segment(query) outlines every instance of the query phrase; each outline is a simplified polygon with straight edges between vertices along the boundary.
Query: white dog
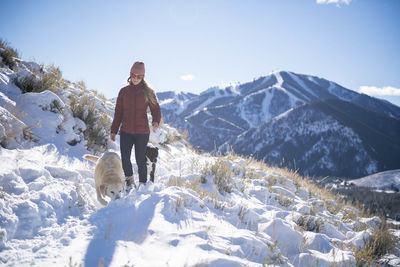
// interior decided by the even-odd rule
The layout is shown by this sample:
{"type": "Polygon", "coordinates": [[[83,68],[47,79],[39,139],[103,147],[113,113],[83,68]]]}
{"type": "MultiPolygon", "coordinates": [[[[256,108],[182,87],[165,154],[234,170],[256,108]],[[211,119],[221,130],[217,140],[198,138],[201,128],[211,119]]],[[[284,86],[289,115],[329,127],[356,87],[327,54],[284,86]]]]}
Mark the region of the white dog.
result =
{"type": "Polygon", "coordinates": [[[102,197],[107,196],[114,200],[120,198],[123,192],[125,192],[125,186],[124,175],[121,160],[118,154],[113,152],[105,152],[100,159],[96,156],[86,154],[82,157],[96,163],[94,174],[95,185],[98,201],[105,206],[109,203],[102,197]]]}

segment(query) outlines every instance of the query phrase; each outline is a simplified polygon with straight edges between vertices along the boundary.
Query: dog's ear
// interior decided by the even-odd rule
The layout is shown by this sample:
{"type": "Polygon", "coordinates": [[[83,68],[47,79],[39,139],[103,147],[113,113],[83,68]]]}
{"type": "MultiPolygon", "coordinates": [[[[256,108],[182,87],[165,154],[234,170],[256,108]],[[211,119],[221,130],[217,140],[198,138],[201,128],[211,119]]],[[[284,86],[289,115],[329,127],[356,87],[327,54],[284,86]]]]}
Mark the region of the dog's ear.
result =
{"type": "Polygon", "coordinates": [[[103,185],[100,185],[100,191],[103,197],[106,196],[106,187],[103,183],[103,185]]]}

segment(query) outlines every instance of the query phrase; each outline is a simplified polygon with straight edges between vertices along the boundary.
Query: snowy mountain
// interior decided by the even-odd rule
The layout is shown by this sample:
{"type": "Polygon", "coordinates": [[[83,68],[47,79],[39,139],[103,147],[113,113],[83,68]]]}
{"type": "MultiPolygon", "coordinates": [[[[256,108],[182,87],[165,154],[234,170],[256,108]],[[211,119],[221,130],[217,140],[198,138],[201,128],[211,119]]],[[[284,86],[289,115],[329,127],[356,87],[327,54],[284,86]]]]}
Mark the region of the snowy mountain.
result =
{"type": "Polygon", "coordinates": [[[204,151],[212,151],[217,148],[223,151],[229,146],[239,153],[245,155],[252,155],[270,164],[276,164],[297,169],[303,174],[344,176],[349,177],[359,177],[378,171],[400,168],[400,161],[393,162],[400,152],[398,127],[400,118],[400,108],[387,102],[348,90],[335,83],[316,77],[281,71],[273,73],[250,82],[228,86],[223,88],[217,87],[211,88],[196,96],[185,97],[171,94],[169,99],[163,98],[162,109],[166,122],[182,130],[188,130],[190,143],[204,151]],[[368,142],[379,142],[362,136],[376,135],[376,126],[371,124],[372,120],[379,123],[378,129],[382,134],[379,139],[387,138],[386,129],[390,132],[389,139],[382,142],[391,143],[385,147],[385,154],[394,155],[392,159],[378,155],[369,147],[377,147],[368,142]],[[290,126],[294,122],[298,125],[314,128],[306,131],[292,127],[286,127],[284,133],[270,127],[278,122],[290,126]],[[334,158],[341,158],[345,164],[356,151],[360,151],[359,158],[353,159],[353,163],[359,163],[356,167],[338,163],[334,158]],[[332,116],[332,112],[344,112],[355,120],[346,120],[339,114],[332,116]],[[315,103],[325,103],[330,110],[322,110],[324,105],[317,109],[315,103]],[[347,141],[342,144],[340,148],[334,148],[342,139],[347,141]],[[315,109],[305,115],[300,113],[310,109],[315,109]],[[327,138],[326,133],[335,132],[333,136],[327,138]],[[252,134],[265,137],[253,139],[252,134]],[[270,129],[269,133],[262,133],[266,128],[270,129]],[[318,151],[317,153],[309,150],[311,148],[318,151]],[[371,127],[362,127],[366,123],[371,127]],[[332,131],[327,129],[334,125],[332,131]],[[367,117],[372,114],[373,120],[367,117]]]}
{"type": "MultiPolygon", "coordinates": [[[[54,69],[43,69],[38,65],[19,60],[13,69],[1,66],[0,155],[0,264],[6,266],[196,266],[264,266],[355,266],[379,261],[395,266],[400,264],[400,246],[395,236],[400,237],[400,230],[382,228],[383,222],[379,217],[365,215],[359,210],[316,186],[297,174],[284,169],[273,168],[251,158],[243,158],[233,154],[221,157],[196,153],[175,129],[165,124],[150,136],[151,144],[160,148],[154,184],[150,183],[103,207],[97,202],[93,176],[95,165],[81,158],[84,153],[100,153],[106,149],[119,153],[119,139],[114,143],[105,142],[103,132],[113,112],[113,104],[77,83],[72,83],[54,75],[54,69]],[[383,235],[385,248],[376,253],[371,253],[372,245],[383,235]],[[27,88],[36,89],[28,92],[27,88]]],[[[196,96],[187,95],[183,102],[196,96]]]]}
{"type": "Polygon", "coordinates": [[[284,165],[293,169],[301,168],[303,174],[314,176],[358,177],[360,175],[367,175],[383,169],[394,169],[398,167],[400,155],[400,120],[398,120],[365,110],[354,104],[336,99],[331,99],[300,106],[278,116],[256,128],[252,128],[239,136],[226,142],[239,154],[247,154],[251,153],[258,158],[266,159],[270,164],[280,165],[283,158],[285,160],[284,165]],[[246,140],[253,140],[247,143],[246,140]]]}

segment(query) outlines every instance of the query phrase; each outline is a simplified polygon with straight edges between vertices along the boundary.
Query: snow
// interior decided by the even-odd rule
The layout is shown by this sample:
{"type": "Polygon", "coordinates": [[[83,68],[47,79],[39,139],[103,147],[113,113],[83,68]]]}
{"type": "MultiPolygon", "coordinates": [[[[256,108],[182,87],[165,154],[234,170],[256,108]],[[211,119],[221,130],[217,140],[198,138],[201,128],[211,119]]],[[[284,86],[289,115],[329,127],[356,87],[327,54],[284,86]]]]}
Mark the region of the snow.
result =
{"type": "MultiPolygon", "coordinates": [[[[87,266],[97,265],[103,257],[105,266],[121,266],[125,264],[140,266],[179,266],[201,264],[221,266],[258,266],[266,260],[285,266],[308,266],[311,261],[323,263],[327,266],[336,262],[350,263],[355,260],[350,251],[342,251],[333,240],[343,239],[349,244],[359,245],[363,236],[351,236],[347,241],[344,233],[340,236],[341,230],[330,224],[322,233],[300,231],[286,207],[279,206],[274,198],[280,195],[294,199],[291,210],[297,209],[303,213],[309,213],[314,200],[308,199],[306,189],[296,191],[295,187],[291,180],[274,171],[259,171],[259,178],[247,182],[242,180],[238,171],[247,167],[243,160],[230,161],[230,168],[239,174],[234,180],[238,189],[245,185],[245,193],[238,190],[226,195],[219,194],[211,179],[200,188],[214,193],[218,200],[201,197],[198,192],[186,187],[168,185],[171,177],[192,182],[207,163],[211,163],[216,159],[207,155],[199,155],[190,150],[184,143],[179,142],[166,146],[155,143],[160,149],[156,172],[156,182],[131,193],[103,208],[96,201],[93,180],[94,164],[79,158],[61,154],[55,145],[39,145],[29,149],[1,149],[0,178],[5,194],[0,200],[0,217],[3,236],[0,261],[7,266],[32,264],[38,266],[47,264],[65,266],[70,262],[87,266]],[[279,181],[269,189],[265,185],[265,177],[278,176],[279,181]],[[197,160],[199,167],[193,165],[197,160]]],[[[166,133],[163,128],[158,131],[166,133]]]]}
{"type": "Polygon", "coordinates": [[[368,187],[372,187],[372,188],[384,190],[391,189],[391,187],[394,187],[400,190],[400,170],[389,170],[391,171],[386,171],[378,173],[373,174],[368,176],[353,180],[350,180],[349,183],[353,183],[358,186],[368,187]]]}
{"type": "Polygon", "coordinates": [[[187,106],[190,102],[190,99],[186,96],[182,94],[180,95],[175,95],[175,97],[173,98],[166,99],[162,101],[159,103],[162,108],[165,109],[170,109],[175,110],[176,114],[180,114],[185,110],[187,106]]]}
{"type": "Polygon", "coordinates": [[[23,132],[26,125],[6,109],[0,106],[0,142],[4,145],[8,147],[16,147],[23,142],[23,132]]]}
{"type": "Polygon", "coordinates": [[[272,96],[270,91],[266,88],[264,89],[260,89],[253,93],[246,95],[243,99],[243,104],[238,107],[239,109],[240,117],[249,123],[250,127],[255,127],[261,124],[266,120],[271,117],[271,116],[268,110],[265,112],[266,109],[268,109],[272,96]],[[261,106],[256,106],[251,102],[254,101],[254,96],[258,96],[255,98],[262,98],[263,100],[261,106]]]}
{"type": "MultiPolygon", "coordinates": [[[[305,187],[300,186],[284,171],[257,164],[236,156],[220,158],[195,152],[185,140],[171,141],[171,136],[179,136],[177,130],[165,124],[150,134],[151,146],[158,147],[159,151],[154,184],[150,182],[103,207],[97,202],[93,176],[95,164],[83,159],[82,154],[89,153],[83,141],[71,147],[67,142],[74,138],[83,138],[82,133],[87,127],[83,121],[72,116],[66,95],[76,92],[74,86],[58,95],[48,91],[22,94],[8,89],[13,88],[10,77],[22,73],[1,72],[2,81],[7,81],[0,88],[2,95],[0,125],[1,138],[10,138],[5,126],[13,125],[29,126],[40,141],[23,141],[23,137],[13,134],[13,138],[21,138],[20,142],[15,141],[12,146],[3,141],[0,152],[0,264],[6,266],[99,266],[192,266],[199,265],[222,266],[259,266],[263,264],[286,266],[329,266],[336,265],[355,266],[353,247],[362,247],[365,239],[379,222],[379,218],[358,218],[368,228],[362,232],[357,229],[358,221],[341,221],[339,216],[326,211],[324,200],[317,197],[305,187]],[[221,160],[228,166],[224,172],[230,174],[231,193],[221,192],[215,183],[211,166],[221,160]],[[303,216],[307,216],[321,223],[320,231],[310,231],[301,227],[297,220],[303,216]],[[25,114],[19,121],[9,110],[16,107],[25,114]],[[200,177],[206,177],[203,184],[200,177]]],[[[96,100],[96,106],[111,116],[112,108],[106,103],[96,100]]],[[[119,154],[119,135],[116,141],[107,148],[119,154]]],[[[138,180],[137,169],[134,163],[134,179],[138,180]]],[[[26,73],[26,65],[21,65],[22,72],[26,73]]]]}
{"type": "Polygon", "coordinates": [[[318,96],[309,88],[308,87],[299,77],[300,76],[294,75],[294,74],[290,72],[286,72],[299,86],[307,91],[312,95],[316,97],[318,96]]]}
{"type": "Polygon", "coordinates": [[[277,81],[277,82],[274,86],[278,88],[280,88],[285,91],[286,91],[284,87],[283,88],[283,83],[284,81],[280,73],[280,71],[276,71],[272,73],[274,74],[273,75],[276,77],[277,81]]]}

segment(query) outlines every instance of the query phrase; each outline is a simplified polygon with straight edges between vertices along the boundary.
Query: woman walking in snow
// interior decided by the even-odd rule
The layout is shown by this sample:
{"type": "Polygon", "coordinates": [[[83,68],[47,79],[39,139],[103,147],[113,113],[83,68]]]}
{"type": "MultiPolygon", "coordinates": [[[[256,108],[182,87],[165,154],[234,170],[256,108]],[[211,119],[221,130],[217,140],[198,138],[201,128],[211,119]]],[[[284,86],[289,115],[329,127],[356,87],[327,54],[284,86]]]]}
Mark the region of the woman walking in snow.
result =
{"type": "Polygon", "coordinates": [[[161,119],[161,113],[155,92],[147,83],[144,79],[145,71],[145,66],[143,62],[135,62],[132,66],[128,80],[128,85],[120,90],[116,104],[114,117],[111,128],[111,140],[114,141],[120,127],[120,147],[123,170],[126,178],[126,183],[128,188],[134,185],[132,164],[130,159],[133,146],[135,144],[135,154],[139,175],[139,185],[147,183],[146,150],[150,132],[147,114],[147,108],[150,108],[152,119],[152,129],[155,131],[159,126],[161,119]]]}

